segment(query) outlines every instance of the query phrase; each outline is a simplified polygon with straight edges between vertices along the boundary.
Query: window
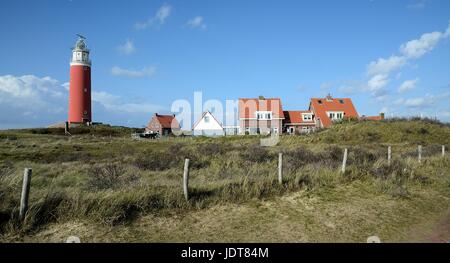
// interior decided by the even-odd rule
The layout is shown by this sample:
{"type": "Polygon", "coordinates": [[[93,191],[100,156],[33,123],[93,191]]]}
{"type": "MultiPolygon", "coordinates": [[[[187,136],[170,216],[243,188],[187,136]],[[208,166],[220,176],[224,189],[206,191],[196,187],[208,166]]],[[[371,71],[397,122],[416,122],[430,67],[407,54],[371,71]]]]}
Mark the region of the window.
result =
{"type": "Polygon", "coordinates": [[[256,115],[257,120],[271,120],[272,118],[272,112],[264,111],[258,111],[257,110],[256,115]]]}
{"type": "Polygon", "coordinates": [[[339,120],[343,119],[344,115],[344,112],[327,112],[328,115],[331,120],[339,120]]]}
{"type": "Polygon", "coordinates": [[[312,119],[312,114],[302,114],[303,118],[303,121],[311,121],[312,119]]]}
{"type": "Polygon", "coordinates": [[[338,101],[342,104],[344,104],[344,101],[341,99],[338,101]]]}
{"type": "Polygon", "coordinates": [[[309,127],[305,126],[302,127],[302,132],[306,132],[309,131],[309,127]]]}
{"type": "Polygon", "coordinates": [[[276,134],[278,134],[278,128],[276,127],[277,128],[273,128],[273,132],[276,134]]]}
{"type": "Polygon", "coordinates": [[[318,103],[321,104],[322,104],[322,100],[318,100],[318,103]]]}
{"type": "Polygon", "coordinates": [[[209,116],[205,116],[204,121],[205,119],[205,123],[209,123],[210,121],[210,120],[209,116]]]}

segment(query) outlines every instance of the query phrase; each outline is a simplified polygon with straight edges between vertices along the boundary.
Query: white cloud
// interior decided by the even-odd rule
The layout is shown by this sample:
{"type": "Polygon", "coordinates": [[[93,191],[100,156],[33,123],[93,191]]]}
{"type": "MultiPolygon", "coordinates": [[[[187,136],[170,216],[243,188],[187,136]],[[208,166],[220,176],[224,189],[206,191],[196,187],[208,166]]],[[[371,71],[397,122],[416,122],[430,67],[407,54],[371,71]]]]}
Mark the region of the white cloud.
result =
{"type": "Polygon", "coordinates": [[[387,114],[392,112],[391,108],[384,106],[384,108],[383,106],[379,112],[381,113],[383,113],[387,114]]]}
{"type": "Polygon", "coordinates": [[[92,91],[92,101],[95,101],[100,103],[104,105],[112,105],[116,104],[119,99],[119,97],[103,91],[92,91]]]}
{"type": "MultiPolygon", "coordinates": [[[[367,84],[367,90],[371,92],[373,96],[378,97],[382,94],[386,94],[388,92],[384,88],[389,83],[391,74],[399,70],[406,65],[412,60],[417,59],[430,52],[435,48],[440,41],[450,36],[450,21],[445,33],[439,32],[424,33],[419,39],[415,39],[402,44],[399,48],[401,55],[392,55],[388,58],[379,58],[375,61],[370,62],[367,68],[367,74],[369,77],[367,84]]],[[[414,83],[406,83],[403,87],[399,88],[399,91],[406,91],[414,83]]]]}
{"type": "Polygon", "coordinates": [[[371,76],[379,74],[389,74],[394,71],[399,69],[405,65],[406,61],[404,57],[396,56],[392,56],[387,59],[381,58],[380,58],[376,61],[372,61],[368,66],[367,73],[371,76]]]}
{"type": "Polygon", "coordinates": [[[187,21],[189,22],[185,23],[187,24],[187,26],[193,29],[194,28],[206,29],[207,26],[206,25],[203,20],[204,20],[202,16],[197,16],[193,18],[187,21]]]}
{"type": "Polygon", "coordinates": [[[394,103],[398,105],[404,106],[410,108],[414,108],[416,109],[429,107],[436,103],[438,99],[436,96],[427,94],[427,95],[423,97],[412,98],[404,99],[406,98],[401,98],[395,101],[394,103]]]}
{"type": "Polygon", "coordinates": [[[111,70],[111,74],[115,76],[123,76],[136,78],[139,77],[149,77],[154,75],[156,70],[156,68],[154,67],[147,67],[140,70],[136,70],[124,69],[117,66],[114,66],[111,70]]]}
{"type": "Polygon", "coordinates": [[[338,89],[339,92],[344,94],[348,94],[348,95],[356,93],[357,89],[353,86],[345,85],[341,86],[338,89]]]}
{"type": "Polygon", "coordinates": [[[14,102],[18,105],[27,100],[24,104],[30,106],[45,105],[45,98],[53,98],[58,99],[64,96],[64,87],[55,79],[48,77],[41,78],[33,75],[26,75],[19,77],[8,75],[4,76],[0,76],[0,102],[4,103],[9,102],[14,102]]]}
{"type": "Polygon", "coordinates": [[[420,0],[408,5],[407,6],[408,9],[413,9],[417,10],[418,9],[422,9],[426,7],[427,1],[428,0],[420,0]]]}
{"type": "Polygon", "coordinates": [[[408,107],[422,107],[427,106],[431,104],[432,104],[432,100],[424,98],[411,98],[413,99],[409,99],[405,100],[403,104],[408,107]]]}
{"type": "Polygon", "coordinates": [[[386,86],[389,82],[388,76],[383,74],[379,74],[374,76],[368,81],[368,90],[372,92],[376,92],[380,90],[386,86]]]}
{"type": "Polygon", "coordinates": [[[69,91],[70,85],[70,83],[68,82],[66,82],[62,84],[62,87],[67,91],[69,91]]]}
{"type": "MultiPolygon", "coordinates": [[[[51,77],[40,77],[32,75],[18,76],[6,75],[0,77],[0,113],[0,129],[15,128],[38,127],[44,127],[56,123],[65,121],[67,117],[69,86],[68,82],[63,83],[51,77]]],[[[145,124],[154,112],[165,112],[164,107],[147,102],[141,102],[131,101],[126,97],[121,96],[102,91],[96,91],[95,88],[92,92],[92,100],[93,116],[94,120],[115,125],[129,125],[137,127],[145,124]]]]}
{"type": "Polygon", "coordinates": [[[145,113],[147,114],[164,110],[164,107],[158,105],[147,103],[131,103],[123,102],[120,97],[103,91],[93,92],[92,93],[92,100],[99,103],[108,110],[113,112],[132,113],[145,113]]]}
{"type": "Polygon", "coordinates": [[[418,39],[411,40],[404,44],[400,46],[400,51],[404,56],[408,58],[412,58],[416,59],[433,50],[440,40],[443,38],[444,34],[440,32],[433,32],[424,34],[418,39]]]}
{"type": "Polygon", "coordinates": [[[402,83],[398,89],[398,93],[399,91],[400,93],[408,91],[414,89],[416,85],[419,80],[418,78],[411,80],[407,80],[402,83]]]}
{"type": "Polygon", "coordinates": [[[133,41],[127,39],[124,44],[118,46],[117,49],[118,50],[120,54],[127,55],[129,55],[135,52],[136,50],[135,46],[134,45],[133,41]]]}
{"type": "Polygon", "coordinates": [[[444,32],[444,36],[445,38],[450,37],[450,21],[447,29],[445,33],[444,32]]]}
{"type": "Polygon", "coordinates": [[[64,110],[67,106],[67,92],[64,85],[57,80],[50,77],[38,77],[34,75],[15,76],[11,75],[0,76],[0,112],[4,113],[0,115],[0,128],[23,127],[35,127],[43,124],[47,125],[61,119],[65,119],[64,110]]]}
{"type": "Polygon", "coordinates": [[[142,30],[147,28],[155,24],[157,24],[161,25],[165,23],[166,19],[170,16],[172,8],[170,5],[165,4],[159,8],[153,17],[149,18],[147,21],[143,22],[137,22],[134,27],[138,30],[142,30]]]}

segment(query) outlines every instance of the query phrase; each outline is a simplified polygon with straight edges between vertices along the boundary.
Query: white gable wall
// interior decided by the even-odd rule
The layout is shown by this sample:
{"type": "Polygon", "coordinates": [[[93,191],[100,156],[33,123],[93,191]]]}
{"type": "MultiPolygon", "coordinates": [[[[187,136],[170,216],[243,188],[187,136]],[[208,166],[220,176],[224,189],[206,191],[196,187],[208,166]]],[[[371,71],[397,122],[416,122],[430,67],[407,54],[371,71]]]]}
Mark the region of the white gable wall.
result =
{"type": "Polygon", "coordinates": [[[201,120],[197,123],[193,130],[195,135],[216,136],[220,136],[224,135],[224,130],[220,123],[216,120],[210,112],[206,112],[203,116],[201,120]]]}

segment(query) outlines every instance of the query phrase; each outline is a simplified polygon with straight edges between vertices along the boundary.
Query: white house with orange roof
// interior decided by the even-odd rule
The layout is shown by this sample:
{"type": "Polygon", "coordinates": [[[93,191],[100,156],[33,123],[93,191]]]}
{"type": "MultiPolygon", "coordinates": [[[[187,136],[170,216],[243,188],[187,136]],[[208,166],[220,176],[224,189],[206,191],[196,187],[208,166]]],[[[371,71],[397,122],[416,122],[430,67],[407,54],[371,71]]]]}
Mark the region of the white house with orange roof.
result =
{"type": "Polygon", "coordinates": [[[317,127],[324,128],[330,127],[335,121],[339,121],[345,119],[349,119],[353,118],[355,119],[359,119],[359,116],[350,98],[333,98],[330,94],[324,98],[313,98],[310,100],[309,111],[313,112],[316,120],[317,127]]]}

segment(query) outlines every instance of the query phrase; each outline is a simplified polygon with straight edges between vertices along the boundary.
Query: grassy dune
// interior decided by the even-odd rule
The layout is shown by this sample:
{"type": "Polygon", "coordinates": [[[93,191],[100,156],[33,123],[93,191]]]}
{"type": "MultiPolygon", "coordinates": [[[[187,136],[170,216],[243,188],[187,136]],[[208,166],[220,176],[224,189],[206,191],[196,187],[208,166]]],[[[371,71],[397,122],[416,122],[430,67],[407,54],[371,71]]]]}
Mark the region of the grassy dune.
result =
{"type": "Polygon", "coordinates": [[[79,235],[83,241],[151,242],[218,241],[281,242],[364,241],[367,236],[376,234],[386,241],[408,241],[412,227],[424,226],[450,212],[450,157],[440,157],[441,145],[450,146],[450,126],[427,120],[396,120],[379,122],[341,123],[330,129],[303,136],[283,136],[278,146],[266,148],[259,147],[259,137],[243,136],[220,138],[171,138],[154,141],[133,141],[130,137],[131,129],[110,127],[81,128],[68,138],[59,130],[40,129],[0,131],[0,241],[61,242],[69,235],[79,235]],[[33,168],[29,211],[22,225],[17,218],[23,167],[33,168]],[[191,158],[191,200],[187,202],[183,199],[181,183],[184,158],[191,158]],[[276,183],[278,152],[284,152],[284,185],[276,183]],[[344,175],[339,172],[344,147],[349,148],[348,168],[344,175]],[[390,167],[386,161],[387,144],[392,146],[394,159],[390,167]],[[423,163],[417,163],[417,144],[423,145],[423,163]]]}

